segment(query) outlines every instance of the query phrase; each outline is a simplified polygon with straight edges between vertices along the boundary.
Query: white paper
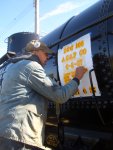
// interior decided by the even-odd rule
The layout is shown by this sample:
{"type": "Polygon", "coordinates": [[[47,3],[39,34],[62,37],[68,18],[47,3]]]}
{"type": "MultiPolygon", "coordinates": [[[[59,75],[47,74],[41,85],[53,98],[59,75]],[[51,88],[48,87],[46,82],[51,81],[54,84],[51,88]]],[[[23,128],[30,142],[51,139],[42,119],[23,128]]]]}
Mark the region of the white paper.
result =
{"type": "MultiPolygon", "coordinates": [[[[64,46],[63,48],[58,50],[58,67],[61,84],[64,85],[70,81],[75,75],[75,73],[76,67],[83,66],[88,70],[85,74],[80,83],[79,87],[78,92],[75,93],[74,97],[81,97],[92,96],[92,91],[89,78],[89,72],[92,68],[93,70],[93,65],[91,49],[91,44],[90,33],[89,33],[85,35],[76,40],[69,44],[64,46]]],[[[100,96],[100,92],[98,86],[97,81],[94,70],[92,73],[92,75],[93,85],[95,90],[95,94],[96,96],[100,96]]]]}

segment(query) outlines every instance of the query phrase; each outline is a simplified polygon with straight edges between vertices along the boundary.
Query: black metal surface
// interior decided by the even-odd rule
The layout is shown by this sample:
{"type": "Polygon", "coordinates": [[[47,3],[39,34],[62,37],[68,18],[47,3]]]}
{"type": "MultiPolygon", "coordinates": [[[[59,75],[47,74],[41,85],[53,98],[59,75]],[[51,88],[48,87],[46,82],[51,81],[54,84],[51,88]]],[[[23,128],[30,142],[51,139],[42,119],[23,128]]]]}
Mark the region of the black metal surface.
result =
{"type": "MultiPolygon", "coordinates": [[[[98,140],[104,138],[103,134],[108,133],[112,140],[113,126],[113,70],[113,15],[113,1],[107,0],[102,0],[97,3],[77,16],[73,17],[68,23],[65,27],[65,29],[60,28],[60,27],[49,34],[45,37],[43,39],[49,47],[56,51],[55,47],[61,48],[71,42],[88,33],[91,33],[91,45],[92,55],[94,70],[96,74],[98,85],[101,93],[101,97],[96,97],[93,93],[92,97],[78,98],[71,99],[67,102],[61,106],[61,112],[60,116],[65,130],[64,133],[64,145],[71,141],[76,141],[73,138],[75,134],[74,131],[78,132],[77,135],[85,138],[84,132],[79,132],[80,130],[89,131],[94,131],[89,135],[93,136],[96,135],[98,140]],[[72,129],[73,127],[73,131],[69,130],[69,134],[72,135],[66,139],[67,128],[72,129]],[[56,38],[56,33],[62,32],[61,37],[56,38]],[[102,135],[98,134],[98,133],[102,132],[102,135]]],[[[49,106],[48,118],[55,116],[55,107],[52,103],[49,106]]],[[[50,62],[49,67],[57,68],[57,59],[55,56],[54,60],[54,67],[50,62]]],[[[56,71],[55,74],[53,72],[53,76],[59,81],[58,71],[56,71]]],[[[111,150],[111,143],[109,148],[111,150]]],[[[100,143],[101,147],[103,147],[100,143]]],[[[68,144],[69,147],[72,148],[68,144]]],[[[97,149],[97,147],[94,148],[97,149]]]]}
{"type": "Polygon", "coordinates": [[[17,54],[14,52],[9,52],[11,51],[8,52],[0,58],[0,65],[4,62],[8,60],[10,57],[13,57],[17,54]]]}
{"type": "Polygon", "coordinates": [[[9,37],[8,38],[8,47],[7,51],[15,52],[17,54],[21,54],[22,53],[22,49],[25,48],[26,44],[30,41],[33,40],[38,39],[38,35],[34,33],[26,32],[18,32],[20,33],[16,33],[12,35],[9,37]]]}
{"type": "MultiPolygon", "coordinates": [[[[90,33],[91,37],[91,46],[93,65],[97,80],[100,92],[101,92],[101,96],[96,97],[94,92],[91,97],[77,98],[70,99],[66,103],[61,105],[60,114],[60,127],[58,127],[58,121],[56,115],[56,108],[54,103],[50,102],[48,108],[48,113],[46,139],[49,135],[53,134],[53,143],[52,147],[56,146],[55,150],[56,149],[65,149],[90,150],[96,150],[100,148],[107,150],[111,150],[113,147],[112,137],[113,131],[113,0],[101,0],[100,1],[83,12],[77,16],[72,17],[72,18],[55,30],[41,39],[45,42],[45,43],[56,52],[56,56],[49,60],[45,68],[48,75],[49,75],[57,81],[60,82],[59,77],[58,70],[57,55],[58,49],[62,47],[88,33],[90,33]],[[57,143],[58,137],[58,128],[60,128],[61,138],[63,138],[58,141],[63,141],[63,143],[57,143]],[[88,145],[85,143],[90,143],[88,145]],[[62,133],[61,128],[63,131],[62,133]]],[[[24,35],[24,33],[17,33],[9,37],[8,46],[8,51],[13,51],[17,53],[21,53],[23,47],[24,49],[26,42],[30,41],[28,34],[24,35]]],[[[52,139],[50,135],[49,141],[50,144],[52,139]]],[[[38,37],[33,35],[33,39],[38,37]]],[[[93,90],[93,84],[92,87],[93,90]]]]}
{"type": "MultiPolygon", "coordinates": [[[[113,63],[111,62],[112,60],[110,55],[111,51],[113,55],[112,48],[110,51],[108,42],[109,44],[108,34],[109,30],[108,26],[110,26],[111,25],[107,23],[110,22],[112,22],[112,17],[113,15],[111,9],[109,9],[113,3],[109,0],[107,1],[99,1],[99,2],[83,12],[81,14],[70,19],[66,25],[66,26],[63,25],[42,39],[44,41],[51,47],[53,48],[53,49],[57,47],[57,50],[70,42],[72,42],[78,38],[88,33],[91,33],[91,44],[93,59],[93,63],[96,74],[96,75],[98,82],[99,88],[103,97],[108,97],[106,96],[112,97],[113,95],[113,87],[112,83],[113,83],[112,65],[113,63]],[[56,36],[56,34],[63,35],[61,36],[56,36]],[[61,27],[65,27],[64,29],[61,27]],[[103,76],[103,78],[100,77],[103,76]],[[52,43],[51,41],[52,39],[52,43]],[[49,40],[49,44],[48,42],[49,40]],[[53,42],[54,40],[54,44],[53,42]],[[51,46],[50,44],[51,42],[51,46]]],[[[57,71],[57,59],[54,58],[54,67],[49,63],[54,69],[56,64],[56,69],[57,71]]],[[[57,76],[53,75],[58,78],[57,80],[59,80],[58,76],[58,73],[56,72],[57,76]]],[[[112,33],[112,31],[109,32],[112,33]]]]}

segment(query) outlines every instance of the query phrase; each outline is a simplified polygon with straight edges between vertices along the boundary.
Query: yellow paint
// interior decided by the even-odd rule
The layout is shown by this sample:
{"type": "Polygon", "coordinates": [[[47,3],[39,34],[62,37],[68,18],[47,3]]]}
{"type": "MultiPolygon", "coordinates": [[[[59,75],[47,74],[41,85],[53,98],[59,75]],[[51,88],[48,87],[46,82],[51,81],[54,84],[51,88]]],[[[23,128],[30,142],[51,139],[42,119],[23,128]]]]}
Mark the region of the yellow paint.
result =
{"type": "Polygon", "coordinates": [[[76,48],[79,48],[84,46],[84,41],[82,40],[76,43],[76,48]]]}
{"type": "Polygon", "coordinates": [[[65,85],[67,83],[73,78],[75,77],[75,71],[71,71],[73,72],[65,73],[63,78],[64,80],[65,85]]]}
{"type": "Polygon", "coordinates": [[[85,47],[83,50],[82,48],[79,52],[79,54],[80,56],[88,54],[87,53],[87,49],[85,47]]]}
{"type": "Polygon", "coordinates": [[[83,93],[86,94],[87,94],[87,91],[85,87],[83,89],[83,93]]]}
{"type": "MultiPolygon", "coordinates": [[[[89,89],[90,93],[93,93],[92,88],[90,86],[89,89]]],[[[96,93],[96,87],[94,87],[94,93],[96,93]]]]}
{"type": "Polygon", "coordinates": [[[63,64],[65,62],[65,58],[63,56],[62,61],[63,64]]]}
{"type": "Polygon", "coordinates": [[[75,96],[81,95],[80,94],[79,88],[78,90],[75,94],[75,96]]]}
{"type": "Polygon", "coordinates": [[[67,45],[69,46],[64,47],[64,54],[69,52],[72,51],[73,51],[74,47],[74,45],[69,45],[71,46],[67,45]]]}
{"type": "Polygon", "coordinates": [[[62,63],[66,62],[71,61],[76,58],[76,52],[74,52],[72,53],[65,56],[64,55],[61,61],[62,63]]]}
{"type": "Polygon", "coordinates": [[[57,147],[58,143],[59,143],[58,140],[58,139],[55,135],[51,134],[47,136],[46,140],[47,144],[53,146],[53,147],[57,147]]]}
{"type": "Polygon", "coordinates": [[[77,60],[78,61],[73,64],[78,67],[80,66],[83,66],[83,59],[81,58],[77,60]]]}

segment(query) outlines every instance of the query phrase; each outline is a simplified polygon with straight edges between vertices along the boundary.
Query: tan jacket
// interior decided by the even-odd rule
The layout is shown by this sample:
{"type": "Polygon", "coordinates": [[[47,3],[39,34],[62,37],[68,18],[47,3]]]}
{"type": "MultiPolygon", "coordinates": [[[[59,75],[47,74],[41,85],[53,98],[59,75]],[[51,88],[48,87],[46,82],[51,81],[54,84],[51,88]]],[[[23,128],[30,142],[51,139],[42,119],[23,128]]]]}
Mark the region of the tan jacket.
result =
{"type": "Polygon", "coordinates": [[[46,75],[44,70],[41,65],[37,62],[32,60],[22,60],[15,63],[12,63],[8,65],[3,76],[2,87],[0,93],[1,91],[0,98],[0,136],[23,142],[24,143],[42,148],[43,148],[45,123],[46,120],[48,101],[49,100],[59,103],[63,103],[67,101],[75,92],[77,90],[78,86],[77,82],[73,80],[71,81],[66,85],[62,87],[52,80],[47,76],[46,75]]]}

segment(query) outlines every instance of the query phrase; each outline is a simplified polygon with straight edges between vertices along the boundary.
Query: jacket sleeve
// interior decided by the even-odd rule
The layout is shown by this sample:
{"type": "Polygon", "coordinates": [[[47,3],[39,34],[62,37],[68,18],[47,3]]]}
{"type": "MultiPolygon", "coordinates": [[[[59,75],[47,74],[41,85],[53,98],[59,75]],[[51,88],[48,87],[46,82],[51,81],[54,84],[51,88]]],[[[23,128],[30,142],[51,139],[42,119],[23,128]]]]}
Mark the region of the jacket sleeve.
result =
{"type": "Polygon", "coordinates": [[[48,99],[58,103],[64,103],[73,95],[74,95],[78,88],[78,83],[74,80],[72,80],[67,84],[63,86],[58,85],[56,82],[47,76],[43,68],[39,65],[38,66],[36,65],[33,70],[29,73],[28,81],[28,85],[33,89],[39,94],[43,96],[48,99]]]}

